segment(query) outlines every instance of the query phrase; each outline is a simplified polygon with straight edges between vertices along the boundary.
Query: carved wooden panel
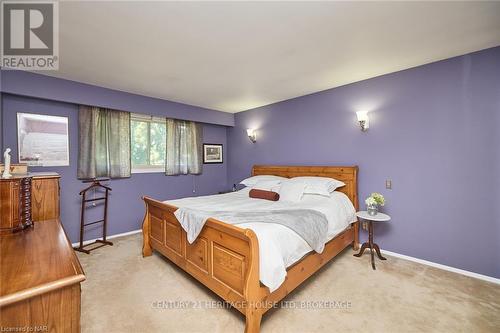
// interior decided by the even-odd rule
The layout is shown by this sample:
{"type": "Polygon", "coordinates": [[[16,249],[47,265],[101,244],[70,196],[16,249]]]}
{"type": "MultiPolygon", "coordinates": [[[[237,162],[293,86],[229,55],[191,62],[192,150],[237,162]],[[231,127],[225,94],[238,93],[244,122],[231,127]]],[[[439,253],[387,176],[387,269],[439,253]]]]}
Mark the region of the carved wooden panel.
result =
{"type": "Polygon", "coordinates": [[[212,273],[213,277],[231,288],[241,295],[243,294],[245,267],[245,257],[213,241],[212,252],[212,273]]]}
{"type": "Polygon", "coordinates": [[[149,208],[149,213],[154,216],[158,218],[163,220],[164,216],[166,215],[165,212],[160,209],[156,207],[153,206],[149,208]]]}
{"type": "Polygon", "coordinates": [[[186,257],[187,261],[204,271],[204,272],[208,273],[208,242],[206,238],[199,236],[193,244],[189,244],[186,240],[186,257]]]}
{"type": "Polygon", "coordinates": [[[166,247],[172,250],[181,256],[182,256],[181,247],[182,249],[182,243],[181,245],[182,239],[182,233],[180,225],[171,223],[167,220],[165,221],[166,233],[166,241],[165,243],[166,247]]]}
{"type": "Polygon", "coordinates": [[[12,227],[14,227],[19,224],[20,220],[19,211],[19,206],[20,202],[19,201],[21,188],[20,187],[20,182],[15,181],[17,182],[12,183],[11,200],[13,200],[12,205],[12,227]]]}
{"type": "Polygon", "coordinates": [[[151,224],[151,238],[163,244],[164,242],[164,222],[160,219],[157,217],[153,215],[150,216],[151,224]]]}
{"type": "Polygon", "coordinates": [[[14,229],[18,226],[20,222],[21,212],[20,208],[21,198],[21,192],[20,183],[22,179],[18,179],[6,180],[5,179],[0,182],[0,233],[7,232],[14,229]]]}
{"type": "Polygon", "coordinates": [[[57,176],[52,178],[33,178],[31,189],[32,193],[31,195],[32,215],[33,221],[41,221],[59,218],[59,179],[57,176]]]}

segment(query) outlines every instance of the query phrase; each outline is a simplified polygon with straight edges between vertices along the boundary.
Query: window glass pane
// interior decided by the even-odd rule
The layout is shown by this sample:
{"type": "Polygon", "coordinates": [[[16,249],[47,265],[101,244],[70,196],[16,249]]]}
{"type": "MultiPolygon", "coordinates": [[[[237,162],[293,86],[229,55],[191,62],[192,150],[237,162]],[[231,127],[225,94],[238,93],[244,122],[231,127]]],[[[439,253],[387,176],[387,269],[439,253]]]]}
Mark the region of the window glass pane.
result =
{"type": "Polygon", "coordinates": [[[131,120],[131,159],[132,165],[148,165],[148,141],[149,139],[148,122],[141,121],[137,121],[131,120]]]}
{"type": "Polygon", "coordinates": [[[164,165],[165,161],[166,143],[166,123],[160,123],[152,122],[150,132],[150,165],[164,165]]]}

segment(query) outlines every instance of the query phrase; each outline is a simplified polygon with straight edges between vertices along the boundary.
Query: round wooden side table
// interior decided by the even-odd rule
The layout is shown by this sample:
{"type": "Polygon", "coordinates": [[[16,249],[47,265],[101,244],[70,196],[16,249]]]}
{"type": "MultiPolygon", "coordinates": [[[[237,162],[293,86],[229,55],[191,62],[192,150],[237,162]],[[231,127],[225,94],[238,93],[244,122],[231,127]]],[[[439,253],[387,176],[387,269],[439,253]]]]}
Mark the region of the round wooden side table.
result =
{"type": "Polygon", "coordinates": [[[369,238],[368,242],[363,243],[360,250],[357,254],[353,255],[357,257],[361,257],[366,249],[369,248],[371,253],[371,262],[373,270],[375,270],[374,250],[376,251],[378,258],[382,260],[386,260],[386,258],[381,255],[380,249],[378,245],[373,242],[373,222],[388,222],[392,218],[388,215],[381,213],[374,215],[369,215],[367,211],[360,211],[356,213],[357,217],[364,220],[368,222],[369,238]]]}

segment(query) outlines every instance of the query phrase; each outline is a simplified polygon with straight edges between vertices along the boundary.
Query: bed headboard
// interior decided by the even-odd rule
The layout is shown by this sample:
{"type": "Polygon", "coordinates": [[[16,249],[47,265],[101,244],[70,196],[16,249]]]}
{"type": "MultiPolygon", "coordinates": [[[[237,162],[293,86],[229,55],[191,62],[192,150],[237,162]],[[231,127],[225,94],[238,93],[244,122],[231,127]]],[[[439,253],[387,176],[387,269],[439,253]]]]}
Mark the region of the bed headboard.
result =
{"type": "Polygon", "coordinates": [[[346,166],[348,167],[340,166],[278,166],[256,165],[252,169],[252,176],[257,175],[275,175],[290,178],[300,176],[310,176],[331,177],[344,182],[346,185],[336,190],[346,194],[353,204],[357,211],[359,207],[357,188],[357,180],[358,166],[346,166]]]}

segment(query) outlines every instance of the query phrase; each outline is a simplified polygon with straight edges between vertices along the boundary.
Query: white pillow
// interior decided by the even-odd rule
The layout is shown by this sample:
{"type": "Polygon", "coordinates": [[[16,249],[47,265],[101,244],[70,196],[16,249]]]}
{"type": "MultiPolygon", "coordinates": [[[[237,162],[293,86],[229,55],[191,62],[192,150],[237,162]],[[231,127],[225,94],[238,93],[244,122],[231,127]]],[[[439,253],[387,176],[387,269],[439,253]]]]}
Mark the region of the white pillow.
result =
{"type": "Polygon", "coordinates": [[[270,175],[260,175],[256,176],[253,176],[245,179],[240,182],[240,184],[245,185],[243,186],[251,187],[257,184],[257,182],[262,181],[275,181],[277,185],[278,184],[285,180],[287,180],[287,178],[278,176],[270,175]]]}
{"type": "Polygon", "coordinates": [[[279,201],[289,202],[296,203],[300,202],[304,194],[305,184],[300,182],[296,182],[286,181],[287,182],[282,182],[279,191],[280,198],[279,201]]]}
{"type": "Polygon", "coordinates": [[[294,182],[299,182],[305,184],[304,193],[309,194],[315,194],[319,195],[328,196],[338,188],[346,185],[344,183],[333,178],[325,177],[303,176],[299,177],[295,177],[290,180],[294,182]]]}
{"type": "Polygon", "coordinates": [[[255,185],[251,186],[253,188],[251,189],[256,189],[270,191],[277,191],[275,190],[280,188],[279,187],[282,182],[281,180],[259,180],[255,185]]]}

